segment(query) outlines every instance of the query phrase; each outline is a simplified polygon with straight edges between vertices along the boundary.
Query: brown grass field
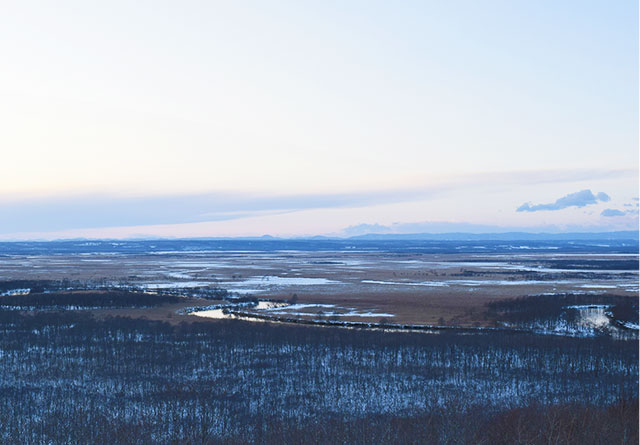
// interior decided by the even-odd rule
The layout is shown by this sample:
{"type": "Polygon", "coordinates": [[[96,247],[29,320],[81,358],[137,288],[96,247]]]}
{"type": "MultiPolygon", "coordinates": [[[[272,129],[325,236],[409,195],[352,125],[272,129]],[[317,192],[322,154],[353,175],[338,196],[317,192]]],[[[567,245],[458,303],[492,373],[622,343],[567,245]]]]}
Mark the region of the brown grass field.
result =
{"type": "Polygon", "coordinates": [[[193,290],[216,287],[263,299],[286,301],[294,299],[298,305],[334,305],[307,307],[301,312],[292,310],[300,318],[332,317],[352,321],[376,322],[383,320],[395,323],[461,326],[492,326],[495,321],[487,312],[486,304],[492,301],[544,293],[581,292],[600,293],[637,298],[637,270],[554,269],[548,267],[549,261],[560,259],[569,260],[578,264],[585,260],[606,262],[621,259],[617,256],[537,254],[531,255],[408,254],[353,252],[276,252],[270,253],[227,252],[219,254],[177,253],[165,255],[70,255],[14,256],[2,258],[0,262],[0,279],[66,279],[80,282],[149,287],[149,292],[164,287],[176,287],[183,290],[184,302],[143,309],[101,309],[92,311],[96,317],[122,316],[167,321],[172,323],[213,321],[190,315],[181,315],[175,312],[186,307],[219,304],[224,302],[189,297],[193,290]],[[349,312],[367,316],[348,316],[349,312]]]}

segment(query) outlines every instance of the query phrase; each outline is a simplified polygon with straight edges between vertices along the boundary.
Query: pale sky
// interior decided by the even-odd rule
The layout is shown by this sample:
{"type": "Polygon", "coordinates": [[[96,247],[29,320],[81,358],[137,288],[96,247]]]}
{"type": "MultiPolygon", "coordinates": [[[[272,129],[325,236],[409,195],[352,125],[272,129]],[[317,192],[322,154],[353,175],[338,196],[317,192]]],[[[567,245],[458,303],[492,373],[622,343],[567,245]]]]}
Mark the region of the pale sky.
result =
{"type": "Polygon", "coordinates": [[[638,224],[638,11],[637,1],[504,0],[464,1],[174,1],[19,1],[4,1],[0,6],[0,166],[0,240],[69,237],[305,235],[344,234],[347,227],[378,224],[392,231],[431,231],[436,222],[532,230],[637,230],[638,224]],[[610,198],[571,202],[573,194],[587,190],[594,196],[602,192],[610,198]],[[528,202],[536,211],[516,211],[528,202]]]}

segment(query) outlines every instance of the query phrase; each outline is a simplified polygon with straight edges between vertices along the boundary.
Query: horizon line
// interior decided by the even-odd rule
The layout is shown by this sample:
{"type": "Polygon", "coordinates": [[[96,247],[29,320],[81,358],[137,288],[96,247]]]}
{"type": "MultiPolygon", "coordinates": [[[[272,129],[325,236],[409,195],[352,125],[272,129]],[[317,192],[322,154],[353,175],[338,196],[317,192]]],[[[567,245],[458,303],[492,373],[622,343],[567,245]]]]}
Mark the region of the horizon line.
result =
{"type": "MultiPolygon", "coordinates": [[[[503,237],[508,235],[544,237],[554,238],[576,236],[581,238],[590,237],[617,235],[622,236],[627,234],[630,238],[617,238],[621,240],[626,239],[640,240],[640,230],[610,230],[612,231],[556,232],[511,231],[491,232],[474,232],[462,231],[438,232],[390,233],[377,233],[373,232],[364,234],[347,236],[331,235],[276,236],[267,234],[251,236],[227,236],[183,237],[134,236],[124,238],[102,237],[82,237],[43,239],[32,238],[28,239],[0,239],[0,243],[37,242],[62,242],[85,241],[99,241],[103,242],[116,241],[146,241],[150,242],[157,241],[213,241],[236,240],[267,241],[282,241],[311,240],[315,241],[330,240],[342,240],[365,241],[380,238],[403,240],[428,240],[423,237],[443,238],[449,236],[471,236],[479,238],[503,237]]],[[[517,237],[511,240],[519,240],[517,237]]]]}

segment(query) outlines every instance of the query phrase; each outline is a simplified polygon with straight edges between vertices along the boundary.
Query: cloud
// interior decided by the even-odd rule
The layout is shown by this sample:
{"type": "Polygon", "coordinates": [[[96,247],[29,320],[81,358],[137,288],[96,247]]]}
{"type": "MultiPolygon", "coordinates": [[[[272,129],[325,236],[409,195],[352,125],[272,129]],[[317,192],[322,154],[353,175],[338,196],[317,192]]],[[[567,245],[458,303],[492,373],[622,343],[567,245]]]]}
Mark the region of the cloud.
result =
{"type": "Polygon", "coordinates": [[[606,193],[600,192],[594,195],[591,190],[586,189],[578,192],[572,193],[558,199],[554,203],[530,205],[532,203],[525,203],[516,209],[519,212],[551,211],[564,209],[570,207],[582,207],[593,204],[597,204],[598,201],[607,202],[611,199],[606,193]]]}
{"type": "Polygon", "coordinates": [[[422,222],[396,222],[390,225],[370,224],[365,223],[347,227],[334,235],[347,237],[371,234],[388,234],[397,235],[420,234],[450,234],[454,233],[475,234],[496,234],[513,232],[522,233],[548,233],[552,234],[590,232],[608,232],[614,230],[637,230],[637,224],[633,223],[624,225],[611,226],[608,221],[606,225],[582,225],[578,224],[560,225],[514,226],[506,226],[479,224],[464,222],[430,221],[422,222]]]}
{"type": "Polygon", "coordinates": [[[505,231],[504,227],[468,223],[464,222],[428,221],[422,222],[397,222],[390,225],[370,224],[365,223],[348,227],[344,229],[340,235],[345,236],[354,236],[370,234],[404,234],[427,233],[443,233],[458,232],[481,233],[491,233],[505,231]]]}
{"type": "Polygon", "coordinates": [[[378,224],[368,224],[364,223],[345,228],[343,231],[344,235],[349,236],[355,236],[365,234],[373,233],[377,234],[392,233],[391,227],[378,224]]]}
{"type": "Polygon", "coordinates": [[[606,209],[601,212],[601,216],[606,217],[611,217],[622,216],[626,214],[626,213],[617,209],[606,209]]]}
{"type": "Polygon", "coordinates": [[[0,203],[0,233],[68,230],[72,229],[193,223],[198,222],[231,220],[259,216],[279,214],[315,209],[340,208],[356,208],[389,203],[404,202],[430,198],[452,186],[436,186],[428,188],[381,190],[346,193],[274,195],[268,196],[243,193],[215,193],[163,196],[121,197],[98,195],[87,195],[0,203]]]}

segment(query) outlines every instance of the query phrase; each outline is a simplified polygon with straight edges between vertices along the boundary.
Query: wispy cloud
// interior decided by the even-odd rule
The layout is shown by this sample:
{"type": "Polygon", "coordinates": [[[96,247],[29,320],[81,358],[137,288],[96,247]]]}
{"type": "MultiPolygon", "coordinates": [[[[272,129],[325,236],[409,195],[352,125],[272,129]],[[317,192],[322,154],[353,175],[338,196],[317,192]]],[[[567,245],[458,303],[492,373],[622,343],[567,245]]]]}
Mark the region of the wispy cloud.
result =
{"type": "MultiPolygon", "coordinates": [[[[126,197],[128,196],[91,195],[20,199],[16,197],[0,196],[0,233],[56,231],[93,228],[179,224],[220,221],[317,209],[342,208],[360,208],[369,206],[425,200],[441,196],[446,192],[494,187],[502,189],[506,186],[510,186],[581,181],[588,178],[592,180],[632,175],[636,175],[636,170],[543,170],[477,174],[450,179],[447,183],[392,189],[356,191],[340,193],[317,193],[270,195],[243,193],[224,193],[220,192],[178,195],[126,197]]],[[[599,194],[597,199],[604,200],[607,195],[599,194]]]]}
{"type": "Polygon", "coordinates": [[[605,192],[600,192],[594,195],[591,190],[587,189],[578,192],[572,193],[558,199],[553,203],[532,205],[530,202],[524,204],[517,208],[518,212],[554,211],[564,209],[570,207],[583,207],[601,202],[607,202],[611,199],[605,192]]]}
{"type": "Polygon", "coordinates": [[[169,196],[123,197],[96,195],[27,200],[0,204],[0,233],[39,231],[52,231],[85,228],[172,224],[230,220],[258,216],[286,213],[312,209],[357,207],[430,198],[447,187],[428,188],[357,192],[353,193],[311,194],[265,196],[235,193],[216,193],[169,196]]]}

